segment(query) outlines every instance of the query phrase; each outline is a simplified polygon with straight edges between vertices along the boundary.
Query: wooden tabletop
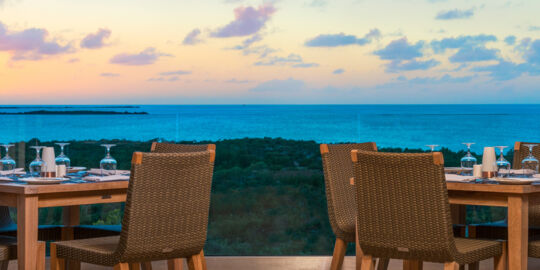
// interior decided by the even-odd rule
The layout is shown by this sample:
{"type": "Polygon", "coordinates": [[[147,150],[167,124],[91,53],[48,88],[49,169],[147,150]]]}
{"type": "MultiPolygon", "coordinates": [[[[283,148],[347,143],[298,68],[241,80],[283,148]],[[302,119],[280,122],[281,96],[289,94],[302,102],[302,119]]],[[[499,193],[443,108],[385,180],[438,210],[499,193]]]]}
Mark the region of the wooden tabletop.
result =
{"type": "Polygon", "coordinates": [[[39,185],[35,185],[19,183],[0,182],[0,193],[23,194],[44,194],[53,193],[74,192],[95,191],[104,190],[127,189],[129,181],[111,181],[109,182],[98,182],[76,183],[63,183],[57,184],[39,185]]]}
{"type": "Polygon", "coordinates": [[[450,191],[465,191],[480,192],[495,193],[518,194],[523,194],[540,193],[540,185],[508,185],[504,184],[484,183],[469,183],[451,182],[447,181],[447,189],[450,191]]]}

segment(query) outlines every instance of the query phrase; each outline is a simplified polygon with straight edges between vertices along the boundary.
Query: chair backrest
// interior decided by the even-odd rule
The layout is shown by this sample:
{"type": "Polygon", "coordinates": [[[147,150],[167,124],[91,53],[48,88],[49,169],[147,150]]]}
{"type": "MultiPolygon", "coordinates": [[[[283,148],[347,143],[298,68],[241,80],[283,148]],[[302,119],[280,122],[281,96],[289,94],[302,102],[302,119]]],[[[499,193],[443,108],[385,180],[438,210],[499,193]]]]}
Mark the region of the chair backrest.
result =
{"type": "Polygon", "coordinates": [[[5,206],[0,206],[0,228],[4,228],[10,226],[12,226],[14,223],[11,217],[9,207],[5,206]]]}
{"type": "Polygon", "coordinates": [[[209,150],[216,150],[216,144],[175,144],[163,143],[153,142],[151,148],[151,152],[158,153],[178,153],[193,152],[197,152],[209,150]]]}
{"type": "Polygon", "coordinates": [[[333,230],[337,238],[351,241],[354,240],[354,232],[347,234],[344,228],[347,225],[353,224],[356,216],[355,201],[355,189],[350,184],[350,180],[353,176],[353,166],[350,157],[351,150],[358,149],[369,151],[377,151],[377,145],[373,142],[365,142],[367,143],[349,144],[321,144],[320,147],[322,158],[325,182],[328,211],[329,219],[333,230]]]}
{"type": "Polygon", "coordinates": [[[534,147],[533,150],[533,156],[540,160],[540,143],[522,142],[515,142],[514,149],[514,154],[512,166],[515,169],[521,169],[522,167],[522,160],[529,155],[529,148],[524,145],[528,144],[538,144],[538,146],[534,147]]]}
{"type": "Polygon", "coordinates": [[[212,178],[215,152],[211,151],[187,153],[143,153],[137,152],[133,154],[131,173],[119,243],[116,254],[121,262],[138,261],[150,261],[186,257],[199,253],[202,249],[206,240],[212,178]]]}
{"type": "Polygon", "coordinates": [[[357,213],[358,235],[362,251],[367,254],[376,257],[403,259],[410,259],[435,262],[444,262],[455,261],[457,251],[453,235],[449,203],[444,172],[444,163],[442,154],[438,152],[432,153],[411,154],[407,153],[380,153],[369,151],[361,151],[353,150],[351,154],[354,165],[354,171],[357,199],[357,213]]]}

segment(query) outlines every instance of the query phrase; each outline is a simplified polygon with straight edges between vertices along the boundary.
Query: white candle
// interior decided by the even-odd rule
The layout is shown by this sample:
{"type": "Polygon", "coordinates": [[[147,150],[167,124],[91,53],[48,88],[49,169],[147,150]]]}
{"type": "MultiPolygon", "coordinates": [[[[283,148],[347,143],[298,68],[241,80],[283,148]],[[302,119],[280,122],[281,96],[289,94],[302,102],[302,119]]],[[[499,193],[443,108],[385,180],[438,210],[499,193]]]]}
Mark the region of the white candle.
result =
{"type": "Polygon", "coordinates": [[[52,172],[56,172],[56,167],[55,158],[54,147],[45,147],[43,150],[42,154],[42,158],[46,165],[42,167],[42,172],[48,172],[48,173],[52,172]]]}
{"type": "Polygon", "coordinates": [[[482,171],[485,172],[492,172],[497,171],[496,160],[496,156],[494,147],[485,147],[484,149],[482,161],[482,171]]]}

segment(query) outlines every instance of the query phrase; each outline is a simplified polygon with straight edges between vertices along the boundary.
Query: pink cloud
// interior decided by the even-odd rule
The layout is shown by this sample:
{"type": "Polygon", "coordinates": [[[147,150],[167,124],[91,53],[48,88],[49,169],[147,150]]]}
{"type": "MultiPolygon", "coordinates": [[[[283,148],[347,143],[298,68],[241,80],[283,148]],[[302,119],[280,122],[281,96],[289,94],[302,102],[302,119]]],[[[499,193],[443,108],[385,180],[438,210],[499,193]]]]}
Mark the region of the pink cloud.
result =
{"type": "Polygon", "coordinates": [[[55,40],[48,40],[49,35],[46,29],[31,28],[20,31],[9,31],[5,25],[0,22],[0,51],[6,51],[11,53],[12,55],[11,59],[15,61],[22,60],[39,60],[46,56],[55,55],[72,52],[73,48],[70,44],[62,45],[55,40]]]}
{"type": "Polygon", "coordinates": [[[115,55],[110,59],[110,63],[124,65],[149,65],[155,63],[160,57],[165,56],[171,56],[173,55],[161,53],[156,51],[155,48],[149,47],[139,53],[133,54],[124,53],[115,55]]]}
{"type": "Polygon", "coordinates": [[[234,20],[225,26],[210,34],[214,37],[223,38],[228,37],[241,36],[245,36],[257,33],[260,29],[264,27],[266,23],[276,11],[275,7],[271,4],[265,4],[256,9],[252,7],[239,7],[234,10],[235,16],[235,20],[234,20]]]}
{"type": "Polygon", "coordinates": [[[196,28],[197,29],[193,29],[190,33],[187,34],[182,43],[184,45],[194,45],[201,42],[203,40],[199,39],[199,36],[201,33],[200,29],[196,28]]]}
{"type": "Polygon", "coordinates": [[[105,43],[105,39],[109,38],[111,34],[111,30],[101,28],[95,33],[88,34],[81,42],[80,45],[83,48],[94,49],[98,49],[106,45],[105,43]]]}

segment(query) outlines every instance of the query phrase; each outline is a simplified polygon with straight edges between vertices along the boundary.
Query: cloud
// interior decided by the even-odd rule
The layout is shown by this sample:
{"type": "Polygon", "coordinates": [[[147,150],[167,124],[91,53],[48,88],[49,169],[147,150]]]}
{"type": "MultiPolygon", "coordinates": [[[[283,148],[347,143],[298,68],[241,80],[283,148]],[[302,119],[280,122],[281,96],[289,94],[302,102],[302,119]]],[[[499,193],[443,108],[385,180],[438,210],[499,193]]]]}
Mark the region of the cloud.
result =
{"type": "Polygon", "coordinates": [[[244,84],[245,84],[253,82],[254,81],[248,80],[238,80],[235,78],[225,81],[227,83],[244,84]]]}
{"type": "Polygon", "coordinates": [[[433,49],[435,53],[444,53],[448,49],[455,49],[467,46],[471,47],[476,46],[480,46],[485,44],[489,42],[493,42],[497,41],[497,37],[490,35],[481,34],[472,36],[471,35],[446,38],[439,40],[433,40],[430,44],[433,49]]]}
{"type": "Polygon", "coordinates": [[[177,70],[178,71],[173,71],[163,72],[159,73],[159,75],[164,76],[183,75],[191,74],[192,73],[191,71],[177,70]]]}
{"type": "Polygon", "coordinates": [[[312,7],[322,7],[327,5],[327,1],[325,0],[312,0],[308,5],[312,7]]]}
{"type": "Polygon", "coordinates": [[[317,67],[320,65],[316,63],[298,63],[300,64],[295,64],[291,66],[294,68],[304,68],[317,67]]]}
{"type": "Polygon", "coordinates": [[[540,39],[536,39],[538,40],[533,41],[530,46],[528,50],[525,54],[525,57],[529,63],[535,65],[539,65],[540,67],[540,39]]]}
{"type": "Polygon", "coordinates": [[[147,79],[147,81],[152,82],[165,82],[163,81],[171,82],[178,81],[179,79],[179,77],[177,76],[174,76],[170,77],[155,77],[147,79]]]}
{"type": "Polygon", "coordinates": [[[335,70],[331,73],[338,75],[336,74],[342,74],[346,71],[344,69],[340,68],[335,70]]]}
{"type": "Polygon", "coordinates": [[[149,47],[139,53],[134,54],[130,54],[126,53],[118,54],[112,57],[109,62],[113,64],[128,65],[149,65],[155,63],[160,57],[165,56],[171,56],[173,55],[161,53],[156,51],[155,48],[149,47]]]}
{"type": "Polygon", "coordinates": [[[437,78],[438,77],[417,77],[410,79],[405,78],[407,77],[402,76],[398,77],[397,81],[401,81],[413,84],[432,84],[453,83],[465,83],[470,82],[473,78],[473,76],[454,77],[448,74],[446,74],[441,77],[437,78]]]}
{"type": "Polygon", "coordinates": [[[409,43],[406,37],[393,41],[384,48],[376,51],[375,50],[374,54],[379,56],[383,60],[410,60],[414,58],[423,56],[423,53],[421,51],[424,45],[424,41],[420,41],[413,45],[409,43]]]}
{"type": "Polygon", "coordinates": [[[416,59],[412,59],[412,60],[405,61],[397,60],[392,61],[386,65],[386,72],[388,72],[393,73],[402,71],[421,70],[426,70],[436,66],[440,64],[440,62],[436,60],[432,59],[424,61],[417,61],[416,59]]]}
{"type": "Polygon", "coordinates": [[[197,29],[194,29],[186,35],[182,43],[184,45],[194,45],[201,42],[203,41],[199,38],[198,38],[201,33],[200,29],[196,28],[197,29]]]}
{"type": "Polygon", "coordinates": [[[378,29],[373,29],[368,33],[359,39],[353,35],[345,35],[344,33],[334,34],[325,34],[317,36],[311,39],[306,41],[304,45],[308,47],[332,47],[352,45],[365,45],[369,43],[374,39],[380,38],[381,34],[378,29]]]}
{"type": "Polygon", "coordinates": [[[456,53],[449,58],[450,62],[456,63],[473,62],[496,60],[499,58],[498,55],[499,49],[488,49],[484,47],[464,47],[459,49],[456,53]]]}
{"type": "Polygon", "coordinates": [[[101,73],[100,76],[105,77],[118,77],[121,75],[117,73],[113,73],[105,72],[106,73],[101,73]]]}
{"type": "Polygon", "coordinates": [[[509,35],[511,36],[507,36],[504,40],[504,42],[508,45],[514,45],[516,41],[516,37],[513,35],[509,35]]]}
{"type": "Polygon", "coordinates": [[[540,31],[540,26],[529,26],[528,30],[531,31],[540,31]]]}
{"type": "Polygon", "coordinates": [[[223,38],[241,36],[246,36],[257,33],[261,29],[265,26],[266,22],[269,20],[276,10],[271,3],[268,3],[260,6],[256,9],[252,7],[239,7],[234,10],[235,16],[235,20],[234,20],[225,26],[220,28],[211,34],[212,37],[223,38]]]}
{"type": "Polygon", "coordinates": [[[49,39],[47,30],[38,28],[30,28],[20,31],[9,31],[5,25],[0,22],[0,51],[6,51],[11,53],[11,60],[15,61],[22,60],[39,60],[46,56],[59,55],[69,53],[74,51],[73,47],[69,44],[62,45],[54,39],[49,39]]]}
{"type": "Polygon", "coordinates": [[[520,76],[525,72],[526,66],[523,64],[517,64],[502,60],[497,64],[473,68],[472,70],[478,72],[488,72],[490,76],[496,80],[503,81],[512,79],[516,78],[520,76]]]}
{"type": "Polygon", "coordinates": [[[232,48],[232,49],[237,50],[244,50],[250,47],[252,44],[262,40],[262,35],[261,35],[257,33],[250,37],[244,40],[241,45],[238,45],[232,48]]]}
{"type": "Polygon", "coordinates": [[[452,9],[454,10],[449,10],[441,11],[436,15],[435,19],[440,20],[447,20],[460,19],[464,19],[471,18],[474,14],[474,9],[462,10],[456,9],[452,9]]]}
{"type": "Polygon", "coordinates": [[[264,82],[249,90],[251,92],[282,92],[287,93],[300,91],[306,87],[304,81],[298,80],[291,78],[284,80],[272,80],[264,82]]]}
{"type": "Polygon", "coordinates": [[[78,58],[72,58],[67,61],[69,63],[75,63],[80,61],[80,59],[78,58]]]}
{"type": "Polygon", "coordinates": [[[271,48],[265,45],[260,46],[245,48],[243,51],[243,55],[257,54],[261,59],[266,57],[271,54],[278,51],[278,50],[271,48]]]}
{"type": "Polygon", "coordinates": [[[105,39],[109,38],[111,34],[111,30],[102,28],[95,33],[88,34],[81,42],[80,45],[82,48],[93,49],[97,49],[101,48],[106,45],[105,43],[105,39]]]}

